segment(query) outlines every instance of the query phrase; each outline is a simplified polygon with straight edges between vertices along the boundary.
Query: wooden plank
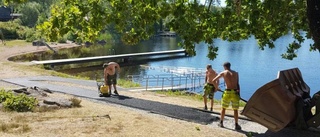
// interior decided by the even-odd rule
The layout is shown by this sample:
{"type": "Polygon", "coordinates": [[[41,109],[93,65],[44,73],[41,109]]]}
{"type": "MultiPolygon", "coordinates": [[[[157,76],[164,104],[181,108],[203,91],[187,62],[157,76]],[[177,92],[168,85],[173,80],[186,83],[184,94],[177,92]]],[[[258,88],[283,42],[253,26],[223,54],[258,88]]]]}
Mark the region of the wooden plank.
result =
{"type": "Polygon", "coordinates": [[[113,55],[103,56],[87,57],[81,58],[63,59],[52,60],[36,61],[31,61],[32,63],[37,64],[62,64],[77,63],[93,61],[102,61],[108,59],[116,59],[133,57],[150,56],[162,55],[177,54],[181,53],[185,53],[187,52],[183,49],[184,50],[177,50],[161,51],[153,52],[135,53],[127,54],[113,55]]]}

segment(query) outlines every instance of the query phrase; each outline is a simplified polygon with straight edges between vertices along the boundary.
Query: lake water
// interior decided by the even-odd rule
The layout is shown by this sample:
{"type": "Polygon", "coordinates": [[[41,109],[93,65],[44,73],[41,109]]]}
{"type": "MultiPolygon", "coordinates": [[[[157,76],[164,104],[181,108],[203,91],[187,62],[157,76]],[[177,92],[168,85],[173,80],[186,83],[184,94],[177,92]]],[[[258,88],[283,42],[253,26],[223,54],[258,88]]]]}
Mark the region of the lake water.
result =
{"type": "MultiPolygon", "coordinates": [[[[219,39],[215,40],[215,46],[219,47],[218,55],[215,60],[210,60],[206,57],[208,52],[207,47],[203,42],[196,45],[196,49],[197,55],[193,57],[188,57],[166,60],[144,62],[144,63],[133,62],[133,64],[138,64],[140,65],[128,66],[122,66],[120,77],[124,78],[129,75],[150,76],[162,75],[170,74],[164,69],[168,68],[177,70],[184,69],[192,69],[204,71],[207,64],[211,64],[215,70],[219,72],[223,70],[222,64],[228,60],[231,64],[231,69],[238,71],[240,76],[241,96],[245,99],[249,99],[258,88],[271,81],[276,79],[278,71],[298,67],[301,72],[305,82],[310,86],[311,92],[311,96],[319,90],[320,80],[319,78],[320,74],[320,55],[318,51],[310,52],[309,49],[309,45],[314,42],[311,40],[307,40],[303,43],[301,48],[297,51],[298,57],[293,60],[282,59],[281,54],[286,52],[286,48],[289,43],[293,41],[292,35],[288,34],[275,42],[276,47],[272,49],[266,48],[265,50],[261,50],[258,48],[256,40],[253,38],[236,42],[228,42],[219,39]],[[147,66],[154,69],[143,69],[147,66]]],[[[157,37],[150,40],[141,42],[140,44],[133,46],[127,46],[120,44],[112,44],[112,46],[104,46],[103,49],[98,48],[96,52],[88,56],[97,56],[115,54],[120,54],[159,51],[172,50],[181,49],[178,46],[179,38],[167,37],[157,37]]],[[[91,63],[97,66],[83,67],[83,64],[77,65],[74,64],[69,66],[79,66],[76,68],[70,69],[67,67],[63,66],[64,69],[58,70],[67,73],[76,75],[93,77],[98,74],[98,77],[102,77],[103,73],[101,63],[91,63]]],[[[221,93],[216,93],[218,94],[214,97],[218,99],[221,97],[221,93]]],[[[203,88],[198,88],[196,92],[201,92],[203,88]]],[[[204,79],[198,80],[204,82],[204,79]]]]}
{"type": "MultiPolygon", "coordinates": [[[[254,92],[260,87],[276,78],[279,70],[283,70],[297,67],[299,68],[306,83],[310,86],[312,95],[319,90],[320,80],[319,78],[320,74],[319,70],[320,68],[320,55],[318,51],[310,52],[309,49],[309,45],[314,42],[311,40],[306,40],[298,51],[298,57],[293,60],[282,59],[281,54],[286,52],[286,46],[293,40],[291,35],[286,35],[275,42],[276,47],[272,49],[267,48],[264,50],[260,50],[257,45],[257,43],[253,37],[249,39],[236,42],[230,42],[219,40],[220,39],[215,40],[215,46],[219,47],[218,56],[214,61],[210,60],[206,57],[207,53],[207,46],[203,43],[197,44],[196,49],[197,55],[193,57],[168,60],[147,63],[146,65],[158,68],[165,66],[172,67],[183,67],[204,69],[207,64],[211,64],[215,70],[219,71],[223,70],[222,64],[228,60],[231,64],[231,69],[238,71],[240,76],[241,96],[245,99],[249,99],[254,92]]],[[[158,38],[157,40],[153,40],[153,44],[148,46],[153,47],[151,51],[158,51],[162,50],[177,49],[176,45],[177,41],[173,38],[158,38]]],[[[154,70],[144,70],[144,75],[153,75],[161,72],[154,70]]],[[[221,94],[219,92],[216,98],[219,98],[221,94]]]]}

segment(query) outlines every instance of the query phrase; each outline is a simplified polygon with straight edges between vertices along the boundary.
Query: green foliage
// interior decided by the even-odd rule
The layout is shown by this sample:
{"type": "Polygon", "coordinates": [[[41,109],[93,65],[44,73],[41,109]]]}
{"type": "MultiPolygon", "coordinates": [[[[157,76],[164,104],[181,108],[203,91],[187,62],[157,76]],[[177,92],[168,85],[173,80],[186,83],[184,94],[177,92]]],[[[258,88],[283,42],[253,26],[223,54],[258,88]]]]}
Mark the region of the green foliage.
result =
{"type": "Polygon", "coordinates": [[[103,40],[108,41],[112,40],[112,35],[107,33],[102,33],[104,34],[100,34],[97,39],[99,40],[103,40]]]}
{"type": "Polygon", "coordinates": [[[19,19],[12,22],[0,22],[0,29],[2,32],[4,36],[4,39],[25,39],[29,40],[34,39],[37,37],[36,33],[34,29],[22,26],[19,24],[21,23],[19,19]]]}
{"type": "MultiPolygon", "coordinates": [[[[218,49],[212,46],[214,39],[219,38],[230,41],[236,41],[249,38],[251,35],[257,39],[259,46],[262,51],[265,47],[274,48],[274,41],[290,32],[294,33],[295,44],[301,44],[304,40],[302,35],[298,31],[308,31],[305,6],[307,1],[301,0],[294,1],[290,0],[269,0],[265,1],[255,0],[244,0],[240,1],[226,0],[227,6],[222,8],[211,6],[210,7],[202,5],[196,1],[177,0],[173,2],[169,2],[165,0],[137,1],[124,1],[112,0],[108,1],[92,0],[86,0],[82,1],[78,0],[71,2],[68,0],[62,0],[59,4],[53,7],[50,20],[37,27],[46,37],[49,40],[56,40],[69,32],[76,34],[83,41],[95,41],[98,37],[99,32],[104,29],[106,25],[114,24],[114,28],[121,34],[121,38],[126,44],[131,45],[137,44],[139,41],[147,39],[156,32],[154,25],[159,23],[160,20],[165,19],[165,26],[175,31],[183,40],[181,46],[186,49],[190,55],[196,55],[195,44],[203,41],[208,44],[210,50],[207,57],[211,59],[216,58],[218,49]]],[[[289,46],[288,51],[293,53],[297,50],[289,46]]],[[[290,55],[285,57],[295,57],[290,55]]]]}
{"type": "Polygon", "coordinates": [[[20,18],[21,22],[22,20],[22,25],[24,26],[33,27],[35,26],[38,20],[39,14],[40,16],[40,11],[41,5],[39,3],[33,2],[27,2],[29,3],[22,4],[20,7],[19,13],[23,13],[21,17],[20,18]]]}
{"type": "MultiPolygon", "coordinates": [[[[160,25],[168,29],[175,31],[184,41],[180,44],[190,55],[196,55],[195,44],[203,41],[208,44],[209,50],[207,57],[211,59],[215,59],[217,55],[218,49],[213,46],[214,40],[218,38],[230,41],[237,41],[254,36],[257,40],[259,48],[262,50],[267,47],[271,49],[275,47],[274,41],[284,35],[292,33],[295,41],[288,46],[287,52],[281,56],[288,59],[296,57],[296,52],[304,41],[304,35],[299,32],[302,31],[307,32],[307,38],[312,38],[316,43],[311,45],[310,50],[319,50],[320,46],[316,46],[320,41],[316,31],[320,26],[316,26],[317,18],[315,11],[310,10],[316,6],[314,3],[310,5],[304,0],[225,0],[227,7],[218,7],[214,5],[201,5],[198,1],[180,0],[173,1],[161,0],[137,1],[130,0],[126,1],[112,0],[105,1],[97,0],[60,0],[56,5],[52,6],[51,16],[48,20],[37,26],[37,28],[44,36],[49,41],[55,41],[69,33],[75,36],[76,41],[81,42],[85,41],[94,42],[105,29],[111,26],[121,35],[121,40],[128,45],[133,45],[143,40],[149,39],[157,31],[155,26],[160,25]],[[314,19],[308,23],[308,19],[314,19]],[[314,31],[309,29],[314,27],[314,31]],[[313,25],[309,28],[308,24],[313,25]]],[[[27,0],[4,0],[5,3],[19,3],[24,2],[27,0]]],[[[38,2],[37,0],[32,0],[38,2]]]]}
{"type": "Polygon", "coordinates": [[[1,89],[0,92],[0,103],[4,102],[4,100],[5,102],[7,98],[13,98],[13,96],[14,96],[12,92],[8,92],[3,89],[1,89]]]}
{"type": "Polygon", "coordinates": [[[14,96],[11,98],[7,98],[5,102],[3,102],[3,107],[7,110],[13,111],[22,112],[32,111],[37,104],[38,102],[36,98],[26,96],[25,94],[20,94],[16,96],[14,96]]]}
{"type": "Polygon", "coordinates": [[[59,43],[66,43],[67,39],[67,37],[65,35],[64,37],[60,37],[57,41],[59,43]]]}
{"type": "Polygon", "coordinates": [[[127,88],[140,87],[142,86],[138,83],[133,82],[129,80],[119,79],[118,78],[117,84],[122,87],[127,88]]]}
{"type": "Polygon", "coordinates": [[[29,97],[24,94],[15,95],[11,92],[6,92],[8,91],[1,90],[0,93],[0,100],[2,101],[3,107],[7,110],[12,111],[23,112],[32,111],[37,104],[38,103],[37,99],[33,97],[29,97]]]}
{"type": "Polygon", "coordinates": [[[8,5],[14,3],[23,3],[29,1],[27,0],[2,0],[2,2],[6,5],[8,5]]]}
{"type": "Polygon", "coordinates": [[[39,37],[36,31],[34,31],[36,30],[32,28],[28,28],[27,30],[26,28],[25,35],[25,39],[27,42],[31,42],[36,40],[40,38],[39,37]]]}

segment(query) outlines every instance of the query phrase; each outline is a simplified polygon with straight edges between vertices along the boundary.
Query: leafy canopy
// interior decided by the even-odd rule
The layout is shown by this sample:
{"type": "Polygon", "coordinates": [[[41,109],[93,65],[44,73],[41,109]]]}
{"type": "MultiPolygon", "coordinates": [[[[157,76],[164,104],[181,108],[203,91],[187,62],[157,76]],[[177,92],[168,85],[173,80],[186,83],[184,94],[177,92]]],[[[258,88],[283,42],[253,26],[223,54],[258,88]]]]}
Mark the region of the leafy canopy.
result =
{"type": "MultiPolygon", "coordinates": [[[[181,44],[190,55],[196,55],[195,44],[204,41],[208,46],[209,52],[207,56],[210,60],[216,58],[217,54],[218,48],[214,46],[214,39],[219,38],[230,41],[237,41],[254,36],[258,43],[260,49],[269,48],[275,48],[274,41],[284,35],[292,32],[294,40],[287,48],[287,53],[282,54],[282,58],[292,59],[297,56],[296,52],[300,47],[305,37],[301,32],[307,32],[307,38],[311,38],[309,31],[307,16],[307,5],[306,0],[225,0],[227,7],[217,7],[213,5],[204,5],[199,3],[198,0],[61,0],[59,4],[53,6],[49,20],[38,26],[38,30],[42,32],[47,40],[54,41],[61,37],[69,32],[73,33],[83,41],[94,41],[105,27],[110,24],[114,24],[116,29],[121,35],[124,42],[130,45],[136,44],[140,41],[149,39],[157,31],[154,26],[170,15],[171,19],[166,23],[166,27],[176,32],[183,40],[181,44]]],[[[312,44],[310,49],[315,50],[320,49],[312,44]]],[[[5,1],[23,2],[26,0],[6,0],[5,1]]],[[[208,3],[213,3],[212,0],[208,0],[208,3]]]]}

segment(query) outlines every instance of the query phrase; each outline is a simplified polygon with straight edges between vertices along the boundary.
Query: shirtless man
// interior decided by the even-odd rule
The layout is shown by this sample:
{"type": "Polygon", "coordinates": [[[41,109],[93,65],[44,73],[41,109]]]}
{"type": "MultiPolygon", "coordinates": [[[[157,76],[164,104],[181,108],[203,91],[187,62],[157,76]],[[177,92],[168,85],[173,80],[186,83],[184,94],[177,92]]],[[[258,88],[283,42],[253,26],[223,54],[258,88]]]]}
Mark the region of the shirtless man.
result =
{"type": "Polygon", "coordinates": [[[210,110],[211,112],[213,108],[214,98],[214,93],[217,91],[215,87],[218,87],[219,80],[215,81],[211,81],[217,76],[217,73],[213,70],[211,65],[207,65],[206,68],[207,69],[206,72],[205,82],[203,98],[204,98],[204,105],[205,105],[204,109],[207,110],[207,98],[209,98],[211,102],[211,106],[210,110]]]}
{"type": "Polygon", "coordinates": [[[240,93],[239,78],[238,72],[235,71],[230,69],[231,65],[229,62],[225,62],[223,65],[224,69],[224,71],[220,73],[212,80],[213,82],[218,80],[219,78],[223,77],[226,85],[226,88],[223,94],[221,101],[222,106],[220,122],[218,125],[218,126],[223,127],[223,122],[225,114],[225,110],[229,107],[230,102],[232,103],[232,107],[234,111],[235,129],[237,130],[241,130],[241,127],[238,123],[238,113],[240,97],[240,93]]]}
{"type": "Polygon", "coordinates": [[[111,62],[103,64],[104,70],[104,81],[105,85],[108,85],[109,86],[109,90],[111,94],[111,86],[112,84],[114,88],[114,92],[117,96],[118,95],[117,88],[116,89],[117,79],[117,73],[121,72],[120,71],[120,67],[118,63],[114,62],[111,62]]]}

